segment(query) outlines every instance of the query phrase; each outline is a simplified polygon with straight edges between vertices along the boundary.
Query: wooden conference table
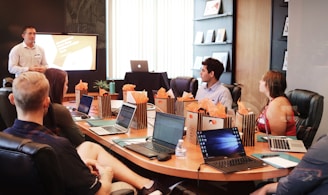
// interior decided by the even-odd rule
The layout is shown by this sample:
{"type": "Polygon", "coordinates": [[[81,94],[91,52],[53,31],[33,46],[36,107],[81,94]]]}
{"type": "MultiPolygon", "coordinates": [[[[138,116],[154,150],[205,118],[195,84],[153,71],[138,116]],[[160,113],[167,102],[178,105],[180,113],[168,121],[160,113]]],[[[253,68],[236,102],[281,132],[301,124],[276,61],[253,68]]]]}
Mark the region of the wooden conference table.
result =
{"type": "MultiPolygon", "coordinates": [[[[262,180],[280,177],[287,175],[290,171],[290,169],[278,169],[271,166],[229,174],[225,174],[209,166],[205,165],[202,156],[199,145],[192,144],[185,141],[184,145],[187,149],[187,156],[184,158],[176,158],[174,154],[171,159],[164,162],[160,162],[155,159],[152,160],[136,153],[128,150],[113,142],[113,139],[129,138],[144,137],[152,135],[152,128],[137,130],[131,129],[129,133],[116,135],[99,136],[93,132],[89,130],[89,124],[85,121],[76,122],[80,128],[86,135],[128,160],[139,166],[151,171],[177,177],[193,179],[217,181],[245,181],[262,180]],[[200,170],[198,172],[199,166],[200,170]]],[[[266,142],[256,142],[254,147],[245,147],[246,154],[250,155],[254,153],[265,153],[270,151],[266,142]]],[[[291,155],[301,159],[304,154],[302,153],[288,153],[291,155]]],[[[148,122],[152,123],[153,117],[148,117],[148,122]]],[[[155,111],[148,111],[148,114],[155,111]]]]}

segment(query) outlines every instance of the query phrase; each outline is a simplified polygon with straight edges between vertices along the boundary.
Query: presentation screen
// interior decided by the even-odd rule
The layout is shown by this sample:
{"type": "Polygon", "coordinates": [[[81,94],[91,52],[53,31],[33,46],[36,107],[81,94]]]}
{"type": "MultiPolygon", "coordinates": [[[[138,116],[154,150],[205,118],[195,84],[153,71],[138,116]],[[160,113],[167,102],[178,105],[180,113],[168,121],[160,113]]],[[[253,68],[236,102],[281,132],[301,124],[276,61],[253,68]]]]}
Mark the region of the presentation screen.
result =
{"type": "Polygon", "coordinates": [[[63,69],[61,70],[71,71],[92,70],[96,70],[96,55],[97,39],[97,35],[81,34],[59,34],[41,33],[37,33],[35,43],[40,46],[44,49],[47,62],[48,62],[49,67],[63,69]]]}

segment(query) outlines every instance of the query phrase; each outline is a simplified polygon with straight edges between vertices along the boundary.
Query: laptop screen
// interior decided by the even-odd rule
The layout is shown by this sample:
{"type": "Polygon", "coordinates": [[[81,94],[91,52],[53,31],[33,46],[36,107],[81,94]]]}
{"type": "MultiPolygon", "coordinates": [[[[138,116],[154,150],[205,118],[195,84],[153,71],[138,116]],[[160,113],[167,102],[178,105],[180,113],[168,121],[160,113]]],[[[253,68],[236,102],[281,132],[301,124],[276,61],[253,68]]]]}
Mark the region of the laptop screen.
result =
{"type": "Polygon", "coordinates": [[[82,96],[80,100],[80,103],[77,110],[80,112],[84,113],[88,115],[89,112],[92,104],[93,98],[93,96],[83,95],[82,96]]]}
{"type": "Polygon", "coordinates": [[[182,138],[184,129],[185,118],[182,116],[160,112],[156,112],[155,122],[154,124],[153,139],[154,141],[165,142],[170,144],[176,146],[178,142],[178,140],[182,138]]]}
{"type": "Polygon", "coordinates": [[[116,124],[117,124],[125,128],[129,128],[129,126],[131,122],[135,112],[136,108],[134,105],[130,105],[130,104],[123,103],[116,120],[116,124]]]}
{"type": "Polygon", "coordinates": [[[245,156],[246,154],[240,138],[239,132],[237,127],[232,127],[234,128],[228,128],[212,130],[202,131],[198,131],[197,133],[198,139],[204,159],[216,158],[218,159],[230,157],[234,157],[245,156]]]}

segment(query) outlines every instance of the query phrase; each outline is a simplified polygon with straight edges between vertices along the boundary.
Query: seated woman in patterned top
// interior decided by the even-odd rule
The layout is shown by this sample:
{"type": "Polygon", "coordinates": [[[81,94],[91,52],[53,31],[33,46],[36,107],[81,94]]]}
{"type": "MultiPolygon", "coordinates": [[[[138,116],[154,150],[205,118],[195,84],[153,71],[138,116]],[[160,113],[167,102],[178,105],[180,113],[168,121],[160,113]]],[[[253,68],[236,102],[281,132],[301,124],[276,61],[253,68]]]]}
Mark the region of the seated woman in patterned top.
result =
{"type": "Polygon", "coordinates": [[[287,136],[296,136],[296,124],[294,116],[294,112],[292,108],[291,104],[285,94],[285,90],[287,86],[285,77],[281,72],[273,71],[268,71],[262,78],[259,82],[259,91],[266,95],[268,99],[268,103],[264,107],[257,119],[257,126],[258,130],[262,132],[266,132],[266,128],[271,135],[287,136]]]}

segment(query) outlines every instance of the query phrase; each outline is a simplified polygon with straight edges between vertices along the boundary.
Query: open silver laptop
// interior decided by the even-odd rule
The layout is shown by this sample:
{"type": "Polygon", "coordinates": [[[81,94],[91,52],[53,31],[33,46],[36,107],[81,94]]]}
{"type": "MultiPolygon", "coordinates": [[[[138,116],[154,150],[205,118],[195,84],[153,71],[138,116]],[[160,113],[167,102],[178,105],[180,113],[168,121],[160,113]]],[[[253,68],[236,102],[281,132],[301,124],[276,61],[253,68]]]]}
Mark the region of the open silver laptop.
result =
{"type": "Polygon", "coordinates": [[[160,153],[164,153],[173,154],[175,153],[175,148],[177,144],[179,139],[183,137],[185,117],[167,113],[160,112],[156,112],[154,127],[152,138],[145,142],[138,143],[126,145],[125,148],[131,150],[149,158],[152,158],[156,156],[160,153]]]}
{"type": "Polygon", "coordinates": [[[133,72],[146,72],[150,71],[148,69],[148,61],[146,60],[130,60],[131,70],[133,72]]]}
{"type": "Polygon", "coordinates": [[[73,118],[76,117],[89,118],[89,114],[92,104],[94,98],[92,97],[94,96],[90,96],[83,94],[81,97],[80,102],[77,109],[73,108],[74,109],[70,109],[70,112],[73,118]]]}
{"type": "Polygon", "coordinates": [[[88,128],[99,135],[106,135],[119,134],[126,133],[128,132],[130,128],[129,128],[135,113],[136,109],[136,105],[127,103],[123,103],[119,112],[116,120],[114,125],[103,126],[93,127],[88,128]]]}
{"type": "Polygon", "coordinates": [[[270,150],[273,151],[292,152],[300,152],[304,153],[308,151],[307,150],[302,140],[294,140],[285,136],[273,136],[269,134],[267,124],[265,119],[264,123],[265,125],[266,135],[269,147],[270,150]]]}

